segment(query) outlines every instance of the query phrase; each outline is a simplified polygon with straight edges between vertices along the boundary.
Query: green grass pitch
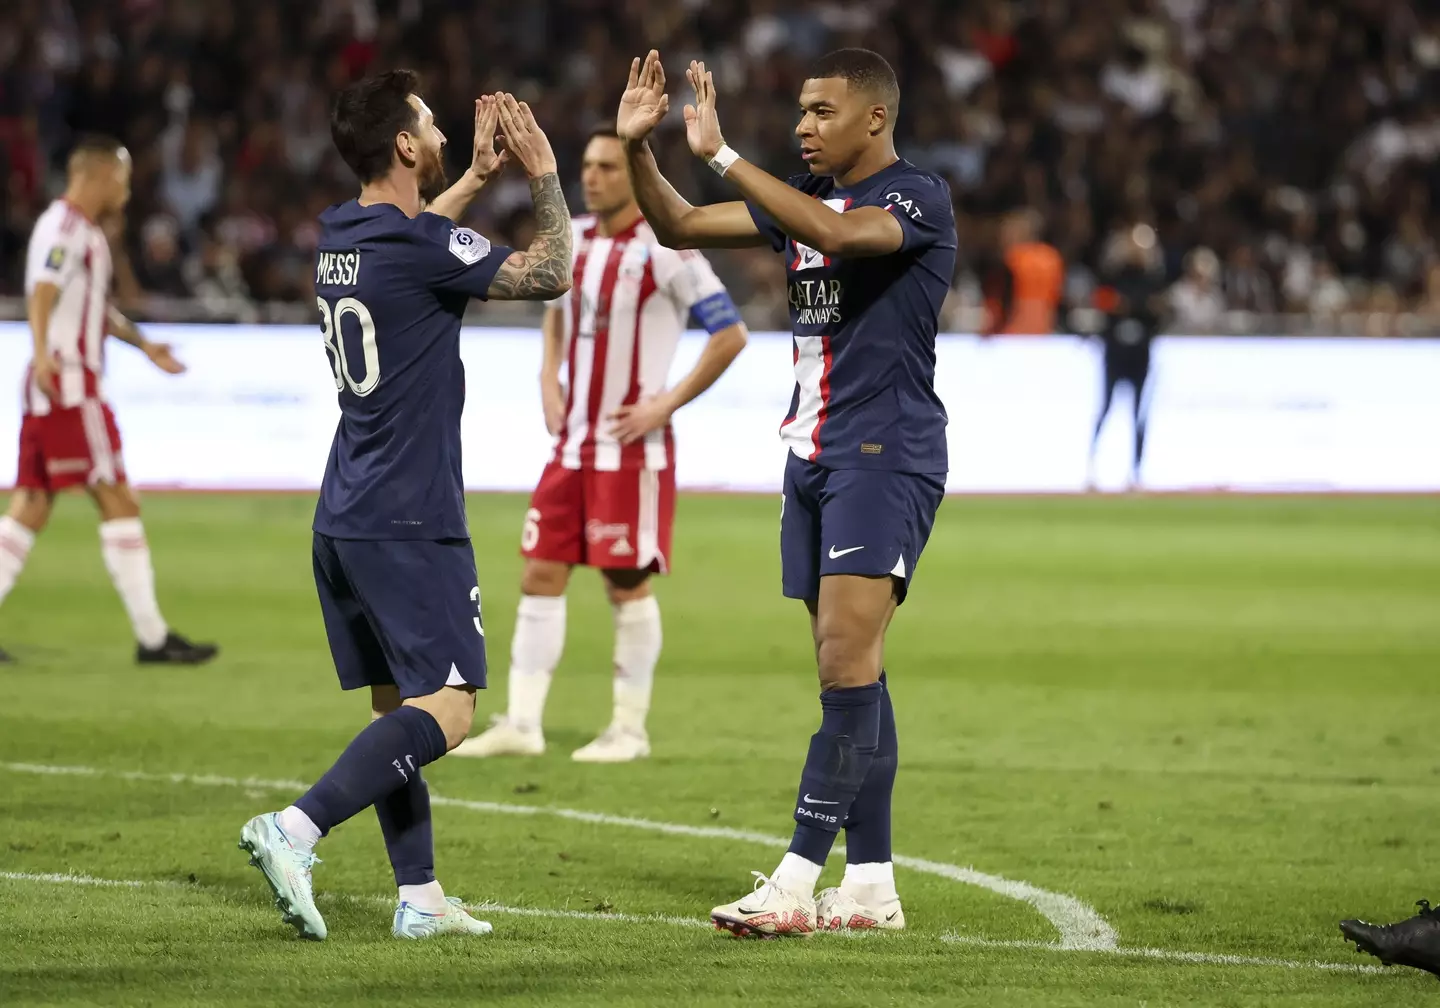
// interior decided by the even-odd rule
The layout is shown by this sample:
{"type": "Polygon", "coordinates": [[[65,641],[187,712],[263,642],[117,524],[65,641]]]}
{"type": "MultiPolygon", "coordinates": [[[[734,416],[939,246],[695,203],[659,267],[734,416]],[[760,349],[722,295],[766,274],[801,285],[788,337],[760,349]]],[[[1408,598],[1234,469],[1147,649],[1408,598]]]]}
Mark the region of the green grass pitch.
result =
{"type": "MultiPolygon", "coordinates": [[[[449,893],[537,913],[491,912],[492,938],[414,944],[389,939],[389,872],[373,817],[356,818],[323,843],[316,879],[333,937],[323,945],[296,941],[234,843],[244,820],[293,796],[280,782],[314,780],[367,717],[365,696],[337,691],[311,585],[306,496],[152,496],[145,503],[164,607],[177,629],[224,644],[221,661],[202,670],[137,670],[124,617],[104,574],[89,506],[67,499],[0,615],[0,641],[21,659],[0,673],[0,1004],[296,1004],[1333,1005],[1407,1005],[1433,993],[1434,980],[1409,970],[1363,971],[1334,926],[1340,916],[1408,917],[1412,899],[1440,894],[1434,857],[1440,754],[1433,731],[1440,691],[1440,502],[1432,498],[1232,498],[952,499],[945,504],[912,597],[895,621],[888,656],[901,739],[896,852],[1003,877],[1080,900],[1114,929],[1122,953],[1056,949],[1058,931],[1034,906],[978,886],[902,867],[898,877],[912,929],[900,935],[740,943],[694,924],[776,864],[779,848],[714,834],[725,828],[785,837],[800,761],[818,715],[804,608],[778,596],[777,500],[683,496],[673,576],[659,587],[667,634],[651,724],[654,758],[628,767],[577,766],[567,756],[608,720],[610,625],[594,574],[582,571],[571,590],[570,640],[547,710],[550,753],[536,761],[443,761],[427,771],[435,794],[461,803],[436,807],[438,872],[449,893]],[[699,828],[696,836],[604,820],[605,815],[699,828]],[[512,806],[600,813],[587,821],[512,806]],[[142,883],[128,886],[81,885],[72,876],[142,883]],[[35,767],[92,767],[97,773],[37,773],[35,767]]],[[[479,719],[502,707],[524,499],[489,495],[470,502],[495,688],[482,696],[479,719]]]]}

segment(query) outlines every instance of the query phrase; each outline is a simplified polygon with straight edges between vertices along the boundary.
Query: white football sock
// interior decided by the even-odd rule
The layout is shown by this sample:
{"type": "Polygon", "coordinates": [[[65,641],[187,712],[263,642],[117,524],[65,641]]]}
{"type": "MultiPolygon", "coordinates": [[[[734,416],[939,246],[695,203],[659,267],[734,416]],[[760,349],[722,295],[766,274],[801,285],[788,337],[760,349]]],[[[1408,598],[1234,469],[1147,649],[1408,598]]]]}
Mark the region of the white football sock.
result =
{"type": "Polygon", "coordinates": [[[421,885],[403,885],[398,887],[399,902],[411,904],[421,910],[431,913],[441,913],[448,908],[444,892],[437,879],[421,885]]]}
{"type": "Polygon", "coordinates": [[[136,638],[142,646],[152,649],[162,646],[167,638],[168,628],[161,614],[155,597],[154,576],[149,549],[141,520],[137,517],[105,521],[99,525],[105,565],[129,615],[136,638]]]}
{"type": "Polygon", "coordinates": [[[304,811],[292,804],[278,814],[280,827],[290,839],[293,846],[306,850],[312,849],[321,837],[320,830],[304,811]]]}
{"type": "Polygon", "coordinates": [[[824,866],[810,861],[792,852],[787,852],[772,876],[772,881],[783,890],[812,900],[815,888],[824,866]]]}
{"type": "Polygon", "coordinates": [[[899,897],[895,886],[893,862],[875,862],[873,863],[847,863],[841,886],[842,890],[869,905],[888,902],[899,897]]]}
{"type": "Polygon", "coordinates": [[[508,717],[512,723],[523,730],[540,730],[543,710],[553,674],[563,652],[566,627],[566,600],[564,596],[554,597],[523,595],[520,600],[512,645],[509,678],[508,717]]]}
{"type": "Polygon", "coordinates": [[[662,627],[658,602],[652,595],[643,598],[624,602],[614,607],[615,640],[614,645],[613,724],[628,731],[643,734],[651,699],[655,668],[662,646],[662,627]]]}
{"type": "Polygon", "coordinates": [[[0,602],[2,602],[13,587],[24,566],[35,540],[35,533],[12,517],[7,515],[0,518],[0,602]]]}

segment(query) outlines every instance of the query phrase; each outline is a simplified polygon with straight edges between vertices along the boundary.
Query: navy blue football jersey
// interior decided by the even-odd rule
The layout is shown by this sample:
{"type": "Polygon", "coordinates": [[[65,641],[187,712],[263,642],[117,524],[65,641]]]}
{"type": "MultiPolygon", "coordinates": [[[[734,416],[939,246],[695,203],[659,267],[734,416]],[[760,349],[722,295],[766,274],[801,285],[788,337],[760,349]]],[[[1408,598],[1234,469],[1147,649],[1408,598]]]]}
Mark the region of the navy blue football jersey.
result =
{"type": "Polygon", "coordinates": [[[493,277],[511,250],[492,246],[484,237],[444,217],[423,212],[412,219],[393,204],[362,205],[355,199],[322,212],[315,282],[321,327],[338,394],[341,415],[325,471],[314,522],[315,531],[335,538],[372,540],[465,538],[469,535],[463,496],[460,423],[466,389],[458,342],[462,318],[469,298],[485,298],[493,277]]]}
{"type": "Polygon", "coordinates": [[[837,187],[832,177],[803,174],[789,177],[788,184],[842,212],[862,206],[883,206],[899,221],[904,235],[901,249],[887,256],[850,259],[829,258],[787,237],[759,206],[748,204],[754,222],[776,251],[785,251],[796,382],[789,414],[781,429],[782,438],[796,456],[833,469],[876,469],[943,475],[948,469],[945,410],[934,389],[938,317],[954,273],[958,239],[947,182],[901,159],[851,187],[837,187]]]}

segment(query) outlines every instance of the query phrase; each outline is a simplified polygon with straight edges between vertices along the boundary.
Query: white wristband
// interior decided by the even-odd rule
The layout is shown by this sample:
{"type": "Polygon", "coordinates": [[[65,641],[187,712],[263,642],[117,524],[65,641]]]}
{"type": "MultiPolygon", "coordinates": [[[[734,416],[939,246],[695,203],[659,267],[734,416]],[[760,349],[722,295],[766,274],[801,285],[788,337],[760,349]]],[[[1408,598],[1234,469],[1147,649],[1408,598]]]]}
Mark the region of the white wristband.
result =
{"type": "Polygon", "coordinates": [[[709,166],[719,175],[723,178],[734,163],[742,158],[727,144],[722,144],[722,146],[713,157],[708,160],[709,166]]]}

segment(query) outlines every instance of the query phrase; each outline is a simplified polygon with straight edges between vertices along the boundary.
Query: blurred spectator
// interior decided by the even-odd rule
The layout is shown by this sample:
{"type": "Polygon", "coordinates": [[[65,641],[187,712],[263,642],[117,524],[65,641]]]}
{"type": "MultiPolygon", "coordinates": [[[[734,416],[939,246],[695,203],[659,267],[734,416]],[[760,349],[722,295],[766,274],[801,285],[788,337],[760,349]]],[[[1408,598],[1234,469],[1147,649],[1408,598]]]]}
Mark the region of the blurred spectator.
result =
{"type": "Polygon", "coordinates": [[[1183,333],[1204,334],[1218,331],[1226,306],[1218,281],[1219,267],[1218,259],[1210,249],[1202,247],[1194,250],[1187,256],[1185,275],[1170,289],[1169,300],[1176,330],[1183,333]]]}
{"type": "Polygon", "coordinates": [[[184,229],[191,230],[203,215],[213,208],[218,199],[225,168],[216,148],[213,134],[203,121],[191,120],[162,139],[163,170],[160,195],[165,205],[176,217],[184,229]]]}
{"type": "MultiPolygon", "coordinates": [[[[685,153],[679,130],[686,60],[704,57],[716,71],[727,138],[750,159],[782,175],[796,172],[795,98],[807,61],[831,47],[860,44],[884,52],[900,75],[904,95],[896,140],[903,155],[949,178],[962,237],[950,319],[973,319],[986,269],[1001,257],[999,219],[1016,205],[1032,207],[1069,273],[1065,289],[1084,292],[1103,269],[1113,237],[1142,222],[1153,226],[1182,317],[1215,329],[1237,312],[1284,310],[1343,317],[1347,311],[1434,310],[1433,262],[1440,225],[1440,15],[1433,0],[693,0],[533,0],[512,4],[419,0],[125,0],[6,0],[0,17],[0,294],[20,291],[28,227],[59,185],[64,156],[78,133],[93,129],[121,136],[136,158],[130,253],[142,285],[176,293],[175,256],[186,291],[210,304],[308,300],[314,213],[355,193],[355,182],[330,149],[328,96],[352,77],[377,68],[412,65],[426,76],[426,95],[450,141],[446,157],[452,178],[466,163],[474,96],[504,86],[531,101],[571,182],[587,130],[612,114],[630,57],[654,45],[667,57],[674,113],[656,141],[662,164],[687,198],[732,199],[733,190],[685,153]],[[1207,279],[1181,269],[1189,252],[1211,249],[1219,267],[1207,279]]],[[[468,222],[509,240],[527,228],[525,183],[512,171],[477,201],[468,222]]],[[[720,252],[712,260],[755,319],[775,313],[775,293],[759,254],[720,252]]]]}
{"type": "Polygon", "coordinates": [[[1166,76],[1162,69],[1151,62],[1145,52],[1132,43],[1123,47],[1116,60],[1106,66],[1101,75],[1101,88],[1106,95],[1122,103],[1138,116],[1149,117],[1160,112],[1166,100],[1166,76]]]}
{"type": "Polygon", "coordinates": [[[177,297],[185,296],[191,293],[184,275],[178,223],[169,215],[156,215],[145,222],[140,231],[140,254],[135,263],[136,276],[143,290],[151,293],[177,297]]]}
{"type": "Polygon", "coordinates": [[[1440,258],[1430,264],[1427,274],[1426,290],[1419,307],[1419,312],[1423,318],[1437,326],[1436,331],[1440,331],[1440,258]]]}
{"type": "Polygon", "coordinates": [[[984,332],[988,334],[1036,335],[1054,333],[1064,289],[1064,264],[1059,253],[1053,246],[1038,240],[1041,220],[1034,210],[1024,208],[1005,215],[1000,223],[998,240],[1002,250],[1002,255],[989,272],[985,282],[987,320],[984,332]]]}
{"type": "Polygon", "coordinates": [[[1234,247],[1224,274],[1223,287],[1223,296],[1228,309],[1266,314],[1275,312],[1277,307],[1272,284],[1269,275],[1258,265],[1253,248],[1246,243],[1234,247]]]}
{"type": "Polygon", "coordinates": [[[235,250],[207,233],[200,237],[200,250],[186,260],[183,270],[187,286],[208,313],[215,318],[233,316],[239,321],[255,321],[258,317],[254,310],[235,250]]]}
{"type": "Polygon", "coordinates": [[[1302,307],[1311,314],[1323,319],[1333,319],[1350,307],[1350,294],[1344,283],[1335,273],[1333,265],[1326,259],[1321,259],[1315,264],[1313,284],[1309,288],[1308,298],[1302,307]]]}

